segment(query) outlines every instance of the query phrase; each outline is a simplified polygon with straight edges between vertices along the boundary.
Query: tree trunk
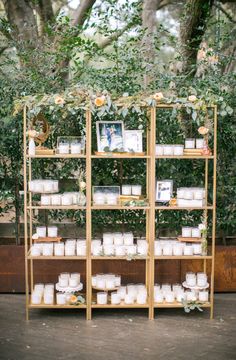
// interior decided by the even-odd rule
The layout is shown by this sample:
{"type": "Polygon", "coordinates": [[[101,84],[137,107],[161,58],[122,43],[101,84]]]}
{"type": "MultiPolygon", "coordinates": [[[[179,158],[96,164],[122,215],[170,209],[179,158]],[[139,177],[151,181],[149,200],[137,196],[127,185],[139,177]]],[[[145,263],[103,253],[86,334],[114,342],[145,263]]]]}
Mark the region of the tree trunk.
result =
{"type": "Polygon", "coordinates": [[[26,0],[3,0],[4,5],[8,20],[12,28],[13,32],[13,39],[20,41],[27,41],[31,44],[28,44],[32,46],[37,39],[38,38],[38,34],[36,20],[30,1],[26,0]]]}
{"type": "Polygon", "coordinates": [[[181,67],[180,71],[184,74],[192,77],[196,74],[196,69],[197,53],[206,29],[207,22],[210,16],[211,10],[213,4],[213,0],[187,0],[184,11],[183,17],[180,26],[180,52],[182,56],[182,60],[181,67]]]}
{"type": "Polygon", "coordinates": [[[144,76],[144,89],[146,90],[153,80],[153,76],[152,73],[155,57],[154,36],[156,32],[156,12],[159,5],[160,0],[143,0],[142,21],[142,26],[145,32],[143,40],[144,59],[146,70],[144,76]]]}

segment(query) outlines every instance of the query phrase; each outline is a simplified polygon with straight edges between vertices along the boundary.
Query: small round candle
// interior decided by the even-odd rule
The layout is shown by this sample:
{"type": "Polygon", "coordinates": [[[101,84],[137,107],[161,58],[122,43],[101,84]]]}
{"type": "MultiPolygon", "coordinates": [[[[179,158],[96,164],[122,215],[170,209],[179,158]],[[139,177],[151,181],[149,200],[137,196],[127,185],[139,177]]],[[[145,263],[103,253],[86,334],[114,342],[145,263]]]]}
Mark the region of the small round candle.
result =
{"type": "Polygon", "coordinates": [[[117,305],[120,304],[121,300],[121,299],[118,293],[116,292],[112,292],[111,295],[111,304],[117,305]]]}
{"type": "Polygon", "coordinates": [[[131,194],[131,189],[132,189],[131,185],[122,185],[122,195],[130,196],[131,194]]]}
{"type": "Polygon", "coordinates": [[[65,305],[66,303],[66,295],[63,293],[57,293],[56,295],[56,299],[57,305],[65,305]]]}
{"type": "Polygon", "coordinates": [[[55,243],[54,246],[54,255],[57,256],[64,256],[64,243],[55,243]]]}
{"type": "Polygon", "coordinates": [[[142,187],[141,185],[132,185],[132,195],[139,196],[141,195],[142,187]]]}
{"type": "Polygon", "coordinates": [[[58,233],[58,228],[55,226],[49,226],[48,229],[48,237],[57,237],[58,233]]]}
{"type": "Polygon", "coordinates": [[[98,292],[97,295],[97,304],[104,305],[108,304],[107,303],[107,293],[105,292],[98,292]]]}

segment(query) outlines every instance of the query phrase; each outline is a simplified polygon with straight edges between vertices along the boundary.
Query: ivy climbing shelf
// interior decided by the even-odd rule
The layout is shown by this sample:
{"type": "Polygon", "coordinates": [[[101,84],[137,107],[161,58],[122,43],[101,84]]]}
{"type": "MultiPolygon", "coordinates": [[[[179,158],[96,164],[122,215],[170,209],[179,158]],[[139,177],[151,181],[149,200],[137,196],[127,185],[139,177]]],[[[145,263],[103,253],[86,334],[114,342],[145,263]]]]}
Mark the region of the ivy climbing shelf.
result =
{"type": "MultiPolygon", "coordinates": [[[[150,121],[146,136],[147,140],[145,155],[120,154],[104,155],[93,155],[92,150],[92,114],[90,110],[85,110],[86,126],[86,150],[84,155],[62,155],[58,154],[29,156],[27,152],[27,139],[28,119],[26,105],[23,111],[23,126],[24,164],[24,225],[25,247],[26,319],[29,319],[29,310],[42,308],[85,309],[87,321],[92,318],[92,310],[96,308],[144,308],[148,310],[149,319],[154,319],[155,309],[162,308],[176,308],[183,307],[183,303],[154,303],[154,288],[156,267],[158,263],[164,260],[194,261],[201,260],[203,272],[207,271],[207,262],[210,262],[210,300],[201,306],[210,309],[210,318],[213,318],[214,292],[215,235],[216,219],[216,165],[217,143],[217,109],[215,105],[209,106],[213,112],[213,155],[211,155],[155,156],[156,132],[158,125],[158,115],[160,110],[173,109],[177,104],[161,104],[154,107],[149,107],[150,121]],[[148,293],[147,304],[126,304],[122,303],[118,305],[109,304],[103,305],[96,304],[93,300],[92,282],[93,266],[94,261],[105,261],[109,260],[128,261],[123,257],[92,256],[91,252],[92,230],[92,216],[96,216],[96,210],[120,210],[124,211],[131,210],[143,210],[146,215],[146,236],[149,246],[149,251],[147,256],[140,261],[145,261],[145,283],[148,293]],[[35,206],[32,202],[32,195],[28,190],[28,183],[32,178],[32,160],[37,159],[61,159],[85,159],[86,169],[86,206],[35,206]],[[211,253],[204,256],[154,256],[154,243],[158,226],[156,222],[156,213],[163,211],[183,211],[181,210],[191,211],[195,210],[208,212],[212,211],[212,236],[211,253]],[[139,159],[146,162],[146,190],[148,202],[147,206],[136,206],[110,205],[98,206],[92,204],[92,162],[96,159],[122,159],[139,159]],[[34,211],[39,209],[81,210],[86,211],[86,256],[47,256],[33,257],[30,253],[32,242],[34,211]],[[32,305],[30,294],[33,290],[34,280],[35,262],[40,260],[49,261],[57,260],[64,261],[86,261],[86,284],[85,303],[80,305],[59,305],[55,304],[51,305],[40,304],[32,305]],[[158,179],[158,168],[157,164],[161,159],[192,160],[205,161],[205,182],[206,206],[199,208],[189,208],[174,206],[157,206],[155,200],[156,177],[158,179]],[[208,204],[209,170],[209,161],[213,161],[212,194],[212,204],[208,204]]],[[[134,260],[131,265],[135,266],[134,260]]]]}

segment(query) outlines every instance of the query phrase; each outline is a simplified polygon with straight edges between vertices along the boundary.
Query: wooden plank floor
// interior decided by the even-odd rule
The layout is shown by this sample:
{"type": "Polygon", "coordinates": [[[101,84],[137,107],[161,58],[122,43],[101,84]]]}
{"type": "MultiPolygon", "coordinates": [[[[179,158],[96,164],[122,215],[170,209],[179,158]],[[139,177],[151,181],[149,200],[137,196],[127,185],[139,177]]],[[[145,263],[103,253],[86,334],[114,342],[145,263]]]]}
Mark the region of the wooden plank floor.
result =
{"type": "Polygon", "coordinates": [[[215,320],[209,320],[209,309],[202,313],[196,312],[189,314],[184,314],[182,309],[164,309],[156,310],[156,320],[150,322],[147,318],[147,310],[143,309],[137,310],[114,310],[108,309],[104,310],[98,309],[93,310],[93,320],[86,323],[84,311],[68,310],[61,311],[57,310],[31,310],[31,320],[27,323],[24,316],[24,295],[1,294],[0,299],[0,359],[47,360],[69,359],[90,360],[102,359],[123,360],[141,360],[145,359],[162,360],[170,359],[179,360],[199,359],[216,360],[235,360],[236,342],[236,294],[215,294],[215,320]]]}

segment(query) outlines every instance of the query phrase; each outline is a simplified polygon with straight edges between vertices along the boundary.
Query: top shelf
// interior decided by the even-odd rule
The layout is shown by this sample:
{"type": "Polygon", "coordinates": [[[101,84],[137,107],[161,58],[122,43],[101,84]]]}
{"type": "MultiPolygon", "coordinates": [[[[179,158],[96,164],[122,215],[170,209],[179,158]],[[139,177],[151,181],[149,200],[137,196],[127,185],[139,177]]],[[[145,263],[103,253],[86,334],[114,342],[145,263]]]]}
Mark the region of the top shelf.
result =
{"type": "MultiPolygon", "coordinates": [[[[91,155],[92,160],[93,159],[100,159],[104,158],[105,159],[149,159],[153,156],[149,155],[140,155],[118,154],[116,155],[91,155]]],[[[38,158],[52,158],[57,159],[55,158],[62,159],[75,159],[80,158],[85,159],[87,155],[83,154],[54,154],[50,155],[37,155],[31,156],[27,155],[27,158],[31,159],[38,158]]],[[[156,154],[155,158],[158,159],[190,159],[188,160],[195,159],[200,159],[204,160],[209,159],[214,159],[214,155],[209,156],[199,155],[190,155],[192,156],[184,155],[180,156],[174,155],[165,155],[157,156],[156,154]]]]}

